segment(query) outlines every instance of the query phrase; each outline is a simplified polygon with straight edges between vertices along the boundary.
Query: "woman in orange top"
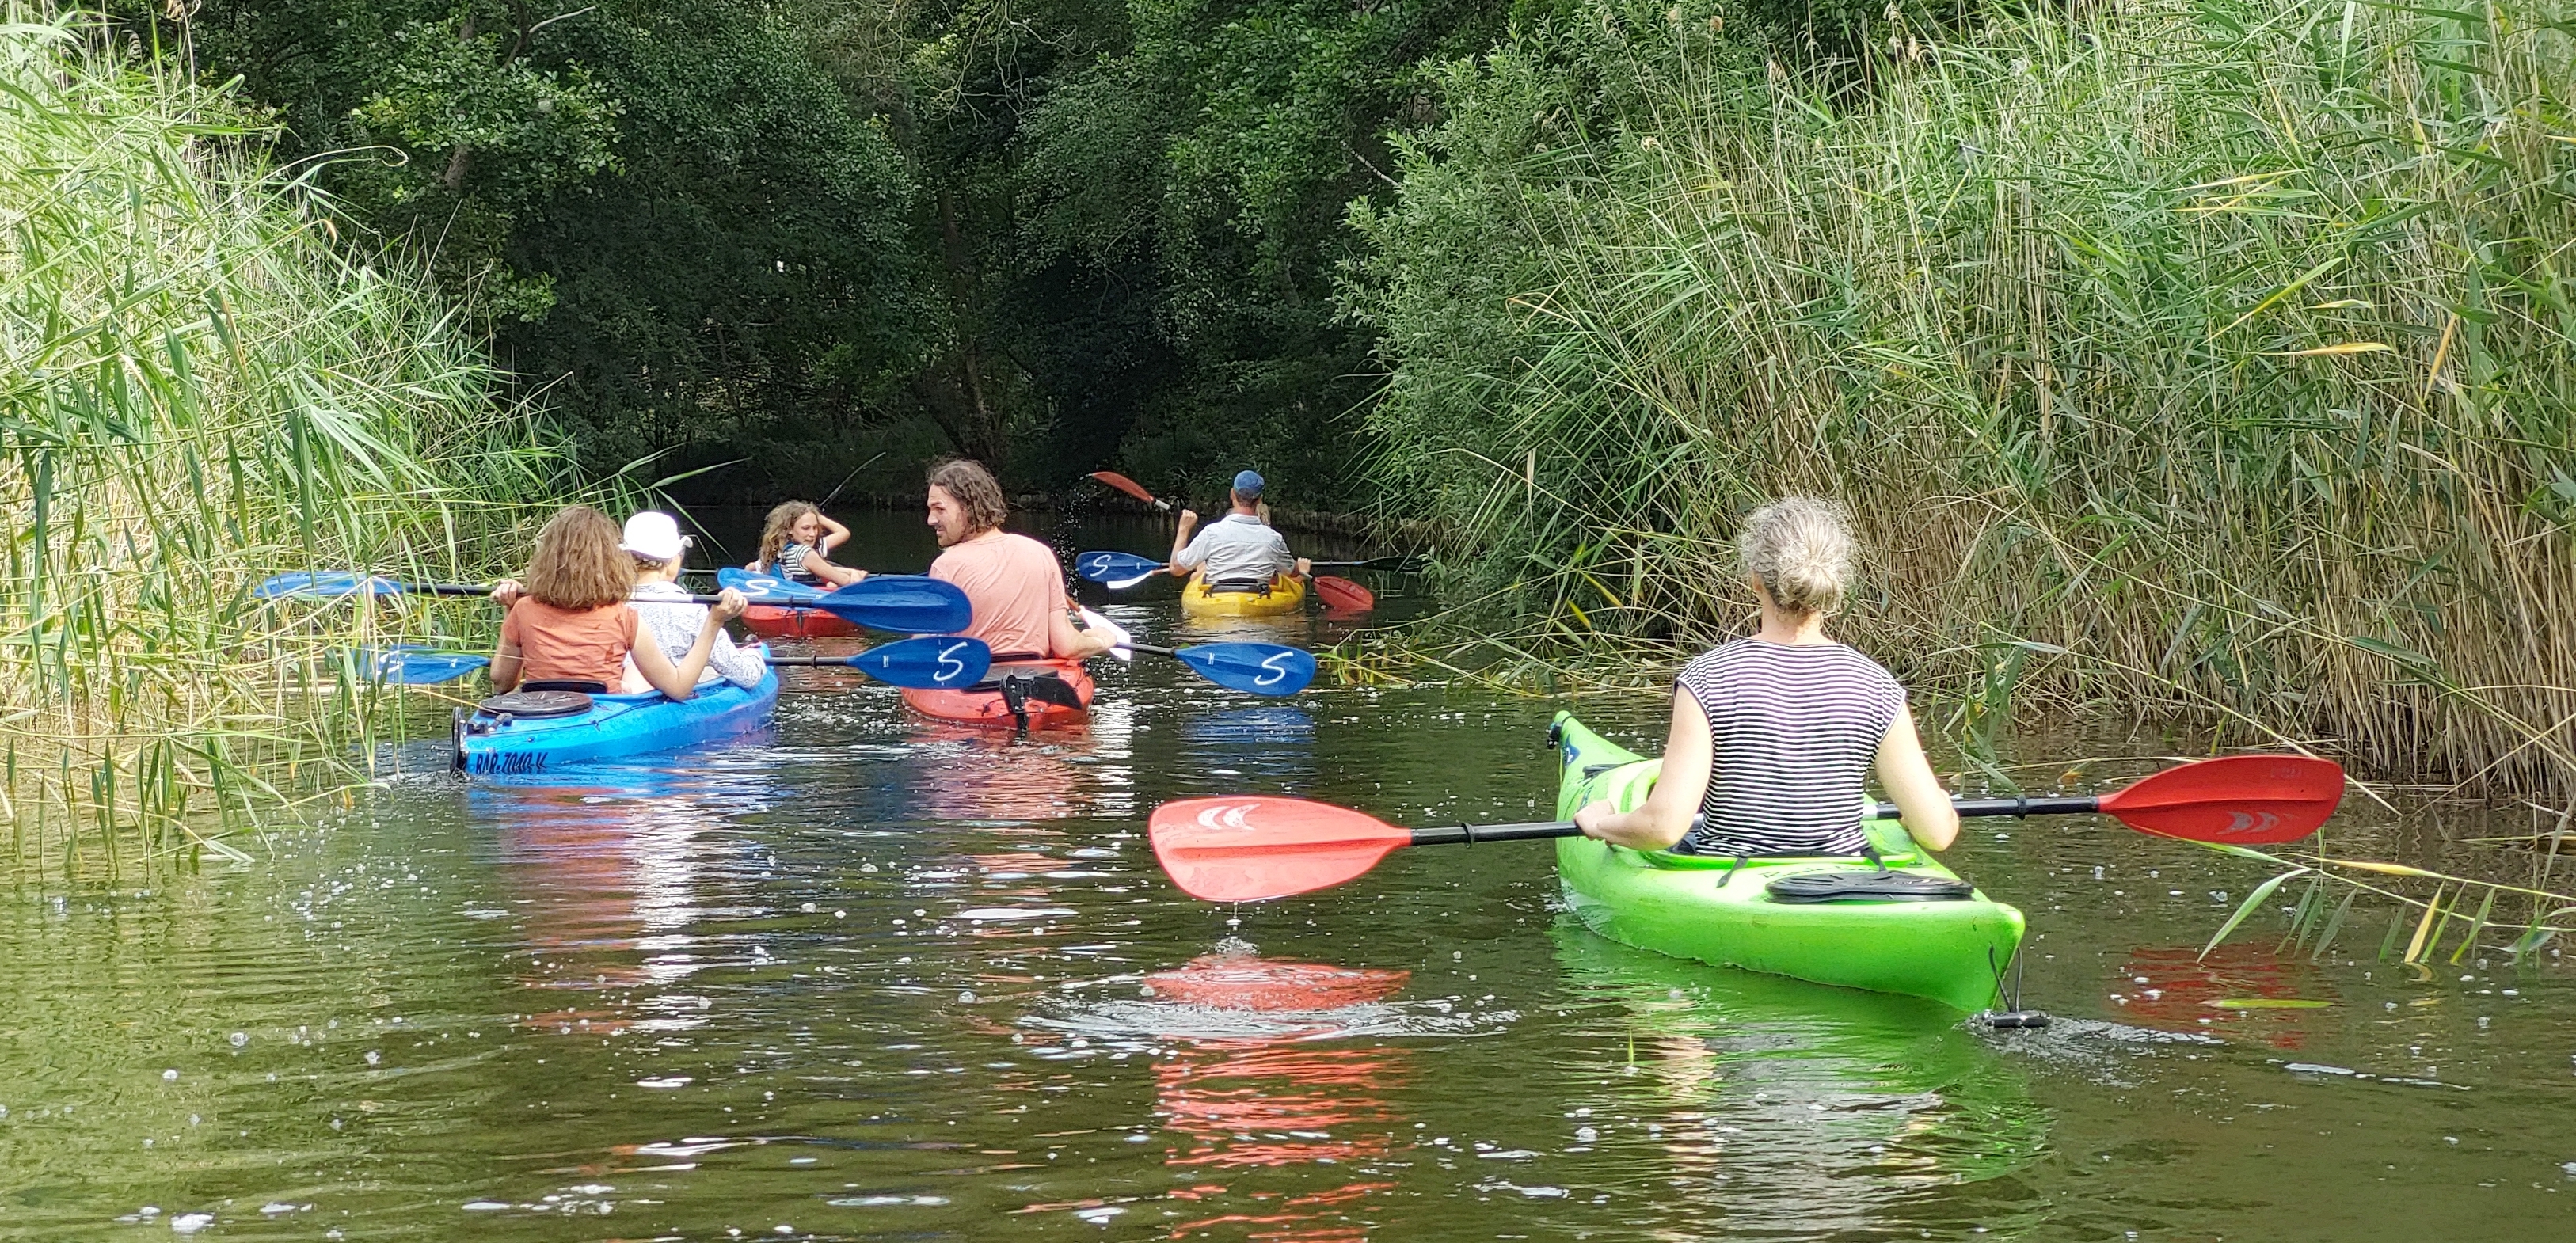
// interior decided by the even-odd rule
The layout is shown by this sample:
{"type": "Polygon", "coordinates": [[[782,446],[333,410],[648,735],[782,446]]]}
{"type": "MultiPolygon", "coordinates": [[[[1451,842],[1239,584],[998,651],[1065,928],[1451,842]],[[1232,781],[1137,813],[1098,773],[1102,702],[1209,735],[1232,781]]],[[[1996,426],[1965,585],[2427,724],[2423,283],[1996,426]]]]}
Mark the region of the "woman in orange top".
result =
{"type": "Polygon", "coordinates": [[[621,548],[621,528],[603,513],[585,505],[560,510],[540,531],[524,583],[507,579],[495,587],[491,598],[508,608],[490,673],[492,689],[575,690],[599,695],[620,684],[629,657],[652,686],[673,700],[689,700],[725,623],[744,612],[746,600],[728,588],[711,609],[693,647],[676,662],[664,654],[628,603],[635,579],[635,559],[621,548]]]}

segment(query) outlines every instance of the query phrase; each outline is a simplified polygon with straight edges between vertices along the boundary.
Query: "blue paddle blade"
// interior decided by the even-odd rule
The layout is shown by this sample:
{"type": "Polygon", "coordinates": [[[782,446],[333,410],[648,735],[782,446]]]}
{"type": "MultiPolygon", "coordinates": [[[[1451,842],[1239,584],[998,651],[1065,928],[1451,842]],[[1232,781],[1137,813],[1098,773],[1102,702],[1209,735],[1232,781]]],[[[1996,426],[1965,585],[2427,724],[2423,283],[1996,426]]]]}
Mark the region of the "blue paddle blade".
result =
{"type": "Polygon", "coordinates": [[[344,597],[363,590],[372,595],[400,594],[404,589],[402,584],[381,577],[367,576],[348,571],[283,573],[265,580],[253,589],[252,594],[257,599],[275,599],[291,597],[326,598],[344,597]]]}
{"type": "Polygon", "coordinates": [[[359,648],[349,653],[364,676],[391,685],[427,685],[453,681],[489,664],[489,656],[441,651],[418,645],[402,645],[389,648],[359,648]]]}
{"type": "Polygon", "coordinates": [[[811,604],[864,628],[900,633],[921,634],[946,634],[965,629],[972,623],[972,607],[965,593],[953,584],[923,576],[874,575],[820,597],[811,604]]]}
{"type": "Polygon", "coordinates": [[[1117,580],[1137,578],[1164,570],[1166,563],[1134,554],[1110,551],[1091,551],[1078,554],[1075,560],[1076,574],[1089,581],[1107,583],[1117,580]]]}
{"type": "Polygon", "coordinates": [[[717,570],[716,575],[719,586],[740,591],[754,603],[778,606],[813,603],[823,598],[824,591],[816,586],[797,583],[774,576],[729,566],[717,570]]]}
{"type": "Polygon", "coordinates": [[[963,689],[982,681],[991,664],[991,648],[981,640],[950,637],[921,637],[878,646],[848,658],[848,664],[880,682],[911,689],[963,689]]]}
{"type": "Polygon", "coordinates": [[[1274,697],[1293,695],[1307,687],[1317,673],[1317,662],[1312,653],[1288,646],[1253,642],[1227,642],[1180,648],[1174,654],[1210,681],[1233,690],[1274,697]]]}

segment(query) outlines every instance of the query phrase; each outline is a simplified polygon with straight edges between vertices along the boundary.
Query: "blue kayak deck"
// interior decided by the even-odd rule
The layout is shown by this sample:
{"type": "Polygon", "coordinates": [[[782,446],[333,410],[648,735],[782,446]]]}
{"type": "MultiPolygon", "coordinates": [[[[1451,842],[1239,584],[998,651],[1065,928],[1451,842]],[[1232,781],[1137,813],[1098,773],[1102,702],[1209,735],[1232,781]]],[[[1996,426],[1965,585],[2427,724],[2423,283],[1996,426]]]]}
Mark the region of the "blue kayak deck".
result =
{"type": "Polygon", "coordinates": [[[579,763],[675,749],[739,734],[760,726],[772,713],[780,690],[777,672],[769,669],[756,687],[744,688],[725,681],[708,686],[687,701],[674,701],[658,693],[598,695],[588,711],[565,717],[500,721],[479,710],[461,722],[460,767],[469,774],[528,774],[579,763]]]}

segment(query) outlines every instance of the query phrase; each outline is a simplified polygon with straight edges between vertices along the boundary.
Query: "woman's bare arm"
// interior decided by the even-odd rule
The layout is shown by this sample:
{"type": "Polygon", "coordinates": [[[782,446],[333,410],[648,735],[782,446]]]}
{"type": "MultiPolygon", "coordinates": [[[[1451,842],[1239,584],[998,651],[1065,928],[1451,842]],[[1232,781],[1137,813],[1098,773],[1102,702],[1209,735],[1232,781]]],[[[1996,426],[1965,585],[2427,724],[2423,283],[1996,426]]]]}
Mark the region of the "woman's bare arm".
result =
{"type": "Polygon", "coordinates": [[[491,689],[496,693],[506,693],[516,688],[521,680],[523,663],[521,650],[515,645],[505,640],[497,645],[495,655],[488,668],[491,689]]]}
{"type": "Polygon", "coordinates": [[[630,655],[646,680],[667,697],[680,702],[691,698],[712,654],[717,637],[722,633],[724,624],[744,611],[745,598],[733,588],[719,593],[719,602],[711,608],[692,649],[676,663],[666,656],[639,617],[630,640],[630,655]]]}
{"type": "Polygon", "coordinates": [[[1598,801],[1579,810],[1574,818],[1587,836],[1639,850],[1666,850],[1682,839],[1705,796],[1713,765],[1713,744],[1706,716],[1689,696],[1676,689],[1660,775],[1645,804],[1629,812],[1617,812],[1608,801],[1598,801]]]}
{"type": "Polygon", "coordinates": [[[1901,813],[1903,825],[1919,844],[1934,851],[1946,849],[1956,840],[1960,823],[1952,802],[1928,763],[1910,709],[1901,707],[1878,747],[1875,766],[1881,784],[1901,813]]]}

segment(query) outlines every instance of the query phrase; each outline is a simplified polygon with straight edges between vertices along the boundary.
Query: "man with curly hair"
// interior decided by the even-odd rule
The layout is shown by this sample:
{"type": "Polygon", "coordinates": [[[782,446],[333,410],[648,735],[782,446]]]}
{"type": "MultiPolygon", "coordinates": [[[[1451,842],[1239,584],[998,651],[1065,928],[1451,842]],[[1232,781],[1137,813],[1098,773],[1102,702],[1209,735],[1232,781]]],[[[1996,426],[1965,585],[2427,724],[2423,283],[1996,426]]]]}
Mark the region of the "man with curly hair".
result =
{"type": "Polygon", "coordinates": [[[1007,511],[1001,488],[990,471],[972,460],[956,459],[935,465],[928,476],[927,520],[943,550],[928,573],[963,590],[973,606],[973,622],[962,634],[988,643],[996,661],[1052,658],[1083,659],[1106,652],[1114,641],[1110,635],[1076,626],[1056,552],[1040,541],[1001,530],[1007,511]]]}

